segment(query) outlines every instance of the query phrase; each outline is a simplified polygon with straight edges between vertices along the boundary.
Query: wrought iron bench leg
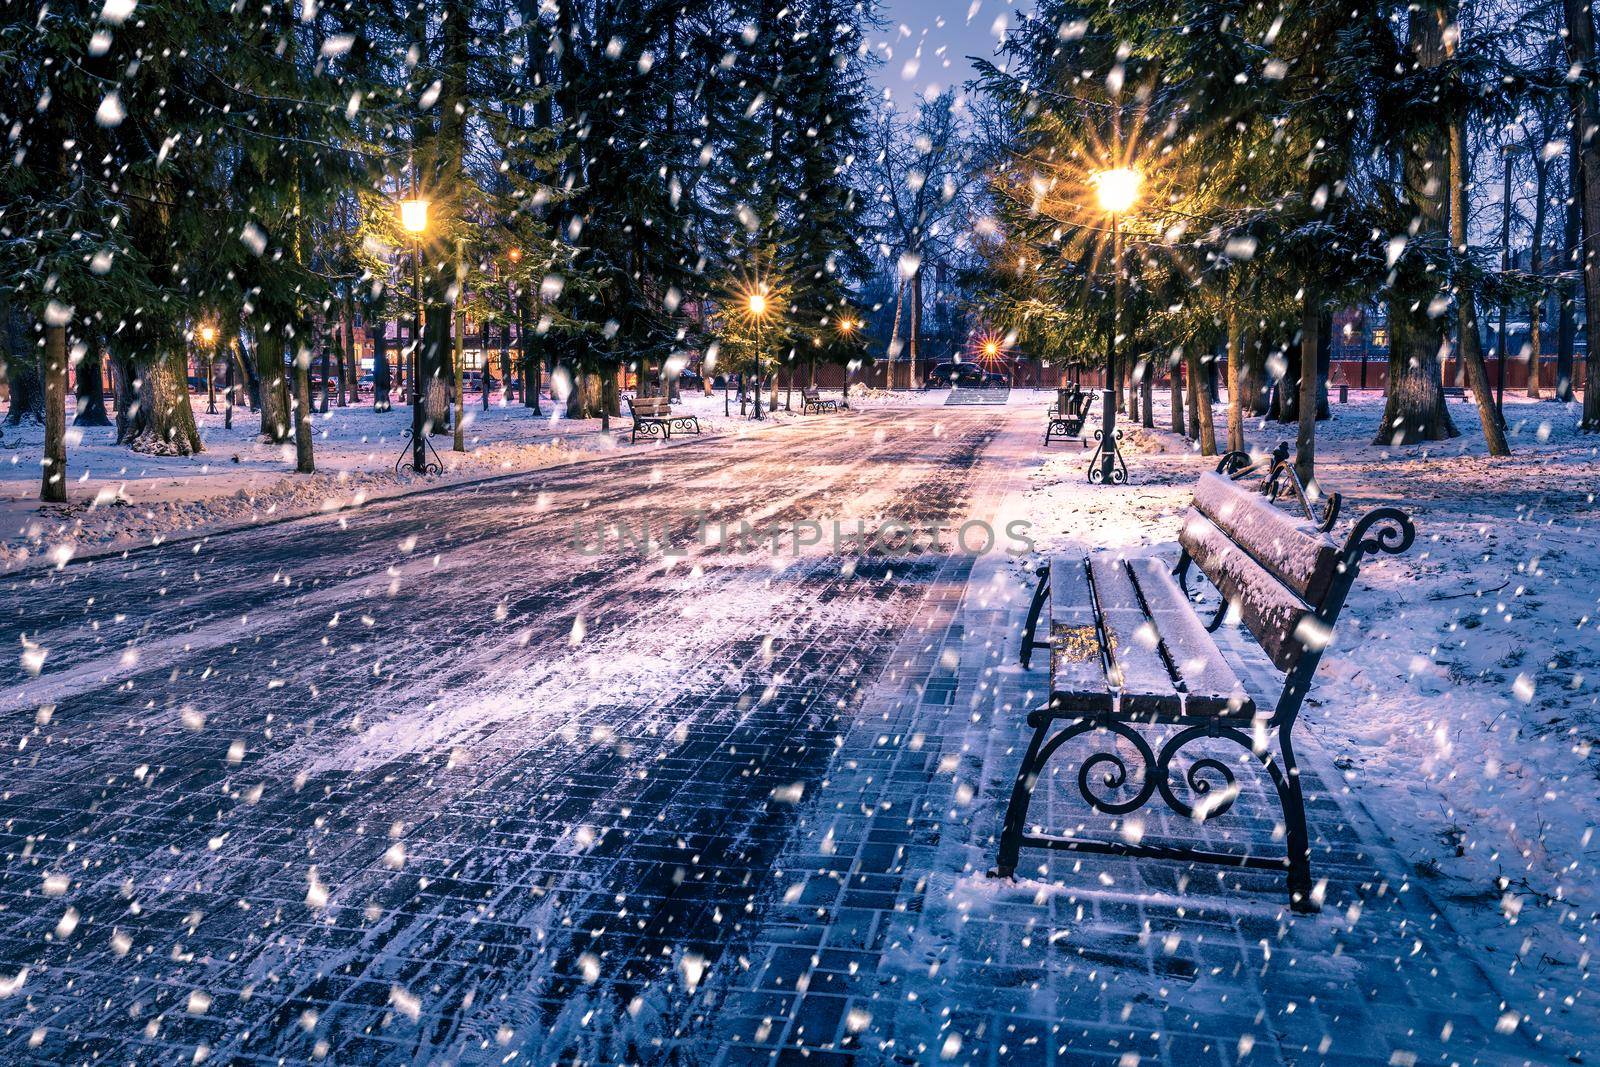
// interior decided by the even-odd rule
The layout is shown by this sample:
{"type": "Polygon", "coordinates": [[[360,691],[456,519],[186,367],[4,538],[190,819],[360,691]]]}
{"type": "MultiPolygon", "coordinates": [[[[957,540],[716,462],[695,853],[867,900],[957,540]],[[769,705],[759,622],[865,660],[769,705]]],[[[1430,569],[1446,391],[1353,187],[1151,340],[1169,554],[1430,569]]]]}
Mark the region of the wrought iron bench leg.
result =
{"type": "Polygon", "coordinates": [[[1036,648],[1049,647],[1049,641],[1040,642],[1036,640],[1037,628],[1044,604],[1049,592],[1049,579],[1050,569],[1047,564],[1036,569],[1036,574],[1039,580],[1034,591],[1024,631],[1020,654],[1020,663],[1025,670],[1030,668],[1032,651],[1036,648]]]}
{"type": "Polygon", "coordinates": [[[1039,755],[1054,720],[1041,710],[1030,715],[1030,719],[1037,717],[1038,723],[1017,774],[1002,829],[996,866],[989,876],[999,878],[1011,878],[1015,873],[1033,791],[1040,771],[1039,755]]]}
{"type": "Polygon", "coordinates": [[[1288,888],[1293,910],[1300,912],[1315,912],[1320,910],[1313,896],[1308,830],[1299,771],[1294,756],[1289,734],[1289,727],[1279,729],[1279,746],[1282,756],[1282,782],[1279,790],[1285,821],[1288,870],[1288,888]]]}

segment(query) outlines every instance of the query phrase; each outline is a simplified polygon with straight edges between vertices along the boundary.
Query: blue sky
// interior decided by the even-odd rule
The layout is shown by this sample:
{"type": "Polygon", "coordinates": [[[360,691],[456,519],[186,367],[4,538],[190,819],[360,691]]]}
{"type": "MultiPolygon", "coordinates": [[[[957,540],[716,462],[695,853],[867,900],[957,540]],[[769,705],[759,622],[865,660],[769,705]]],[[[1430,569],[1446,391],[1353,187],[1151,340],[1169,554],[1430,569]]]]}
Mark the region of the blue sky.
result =
{"type": "Polygon", "coordinates": [[[990,56],[996,44],[995,19],[1003,16],[1011,26],[1016,23],[1018,9],[1031,10],[1032,2],[1009,0],[885,0],[882,11],[889,23],[871,38],[877,54],[886,60],[875,73],[879,84],[890,90],[897,105],[904,107],[913,96],[923,94],[933,85],[941,89],[959,85],[975,74],[967,56],[976,55],[990,56]]]}

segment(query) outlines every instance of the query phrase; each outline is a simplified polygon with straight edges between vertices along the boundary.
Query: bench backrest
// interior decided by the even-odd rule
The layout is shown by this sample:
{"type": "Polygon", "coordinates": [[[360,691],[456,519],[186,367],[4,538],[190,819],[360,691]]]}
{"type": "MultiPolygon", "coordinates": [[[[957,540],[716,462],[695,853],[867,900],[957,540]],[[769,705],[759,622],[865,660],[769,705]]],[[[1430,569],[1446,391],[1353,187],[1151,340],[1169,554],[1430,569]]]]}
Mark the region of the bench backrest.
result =
{"type": "Polygon", "coordinates": [[[802,387],[802,398],[805,400],[815,400],[819,398],[820,394],[818,389],[814,387],[802,387]]]}
{"type": "Polygon", "coordinates": [[[629,402],[631,410],[635,417],[662,418],[670,416],[670,400],[666,397],[630,397],[629,402]]]}
{"type": "Polygon", "coordinates": [[[1220,473],[1206,473],[1197,486],[1193,505],[1185,517],[1179,540],[1185,552],[1237,611],[1242,621],[1280,670],[1291,671],[1308,647],[1320,648],[1327,642],[1326,626],[1315,617],[1328,595],[1340,566],[1341,550],[1325,533],[1277,508],[1265,495],[1220,473]]]}

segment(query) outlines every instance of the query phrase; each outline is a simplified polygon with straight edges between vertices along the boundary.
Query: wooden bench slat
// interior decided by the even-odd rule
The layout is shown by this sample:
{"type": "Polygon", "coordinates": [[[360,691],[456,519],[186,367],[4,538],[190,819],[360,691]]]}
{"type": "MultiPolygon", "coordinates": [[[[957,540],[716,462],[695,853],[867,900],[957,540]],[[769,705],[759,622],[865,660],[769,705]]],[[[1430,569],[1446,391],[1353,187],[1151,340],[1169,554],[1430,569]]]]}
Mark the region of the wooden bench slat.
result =
{"type": "Polygon", "coordinates": [[[1249,718],[1254,714],[1255,705],[1236,673],[1223,658],[1216,643],[1162,560],[1153,557],[1131,561],[1135,578],[1156,628],[1171,657],[1184,693],[1185,714],[1215,714],[1249,718]]]}
{"type": "Polygon", "coordinates": [[[1075,707],[1109,709],[1113,701],[1107,687],[1098,628],[1096,623],[1084,559],[1080,556],[1052,557],[1050,575],[1051,611],[1050,618],[1051,676],[1053,693],[1073,693],[1075,707]]]}
{"type": "Polygon", "coordinates": [[[1310,606],[1276,576],[1264,568],[1234,542],[1202,512],[1191,508],[1180,531],[1180,542],[1205,575],[1231,604],[1236,605],[1241,619],[1280,670],[1290,671],[1305,648],[1296,632],[1301,620],[1312,613],[1310,606]]]}
{"type": "Polygon", "coordinates": [[[1090,570],[1101,615],[1101,625],[1109,647],[1111,664],[1107,683],[1120,692],[1122,710],[1132,713],[1176,712],[1181,710],[1182,701],[1160,652],[1158,632],[1144,611],[1125,560],[1114,552],[1098,552],[1089,557],[1090,570]]]}
{"type": "Polygon", "coordinates": [[[668,398],[661,397],[630,398],[630,406],[635,414],[647,417],[664,417],[670,413],[670,402],[668,398]]]}
{"type": "Polygon", "coordinates": [[[1279,509],[1265,496],[1213,471],[1201,476],[1195,491],[1194,505],[1234,541],[1247,546],[1256,559],[1308,602],[1319,603],[1326,593],[1338,564],[1339,550],[1325,533],[1279,509]]]}

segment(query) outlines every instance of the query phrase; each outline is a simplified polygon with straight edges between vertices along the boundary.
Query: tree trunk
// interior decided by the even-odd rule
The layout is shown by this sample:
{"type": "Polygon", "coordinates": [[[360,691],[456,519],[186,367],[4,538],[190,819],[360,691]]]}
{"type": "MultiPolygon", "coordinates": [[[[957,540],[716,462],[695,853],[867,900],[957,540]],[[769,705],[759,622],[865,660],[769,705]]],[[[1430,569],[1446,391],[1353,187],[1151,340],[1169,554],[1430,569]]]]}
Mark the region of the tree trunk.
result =
{"type": "MultiPolygon", "coordinates": [[[[1458,333],[1458,356],[1477,405],[1488,451],[1492,456],[1509,456],[1510,452],[1499,410],[1495,404],[1483,357],[1474,293],[1466,284],[1456,286],[1456,302],[1458,333]]],[[[1459,254],[1465,254],[1468,246],[1467,225],[1467,182],[1468,164],[1462,123],[1458,117],[1450,123],[1449,138],[1451,194],[1450,231],[1451,244],[1459,254]]],[[[1501,352],[1501,360],[1509,359],[1509,353],[1501,352]]]]}
{"type": "Polygon", "coordinates": [[[339,406],[343,407],[350,403],[360,403],[360,380],[361,374],[359,348],[356,331],[354,301],[352,294],[347,291],[344,296],[342,322],[342,339],[348,378],[341,384],[339,406]]]}
{"type": "Polygon", "coordinates": [[[17,350],[6,360],[6,367],[10,397],[10,405],[5,421],[7,425],[19,425],[25,417],[38,424],[45,420],[45,402],[44,387],[37,355],[32,350],[17,350]]]}
{"type": "Polygon", "coordinates": [[[1129,375],[1127,379],[1126,393],[1128,406],[1127,415],[1130,424],[1138,423],[1140,419],[1140,391],[1139,387],[1140,369],[1143,364],[1142,357],[1136,356],[1128,360],[1129,375]]]}
{"type": "Polygon", "coordinates": [[[1244,355],[1241,371],[1243,375],[1241,385],[1243,409],[1246,414],[1255,417],[1264,417],[1268,412],[1268,393],[1266,367],[1267,349],[1262,333],[1246,329],[1241,338],[1244,355]]]}
{"type": "MultiPolygon", "coordinates": [[[[293,404],[294,428],[297,472],[308,474],[315,472],[313,448],[312,403],[309,376],[311,351],[302,345],[297,348],[293,368],[294,390],[293,404]]],[[[327,349],[325,345],[323,352],[325,362],[327,349]]]]}
{"type": "Polygon", "coordinates": [[[204,450],[191,405],[187,384],[187,360],[181,348],[173,348],[164,356],[158,356],[150,363],[139,369],[139,400],[130,429],[133,449],[161,454],[191,455],[204,450]]]}
{"type": "MultiPolygon", "coordinates": [[[[1558,402],[1567,403],[1573,401],[1573,383],[1575,356],[1576,322],[1575,307],[1581,286],[1564,276],[1558,287],[1559,301],[1555,398],[1558,402]]],[[[1574,137],[1568,147],[1569,176],[1567,201],[1563,229],[1563,251],[1566,272],[1576,268],[1581,261],[1580,236],[1581,211],[1576,194],[1582,183],[1579,162],[1579,150],[1574,137]]]]}
{"type": "Polygon", "coordinates": [[[270,322],[264,322],[257,331],[257,361],[260,395],[260,433],[275,444],[288,441],[291,428],[289,406],[288,385],[285,374],[284,342],[281,330],[270,322]]]}
{"type": "Polygon", "coordinates": [[[77,402],[73,425],[101,427],[112,425],[105,406],[102,350],[97,341],[91,340],[87,345],[74,373],[77,402]]]}
{"type": "Polygon", "coordinates": [[[1228,450],[1233,451],[1245,451],[1245,443],[1243,426],[1244,410],[1243,382],[1245,378],[1243,363],[1243,332],[1241,314],[1233,310],[1228,317],[1227,351],[1228,365],[1227,369],[1228,411],[1227,416],[1228,450]]]}
{"type": "Polygon", "coordinates": [[[1297,340],[1283,350],[1284,372],[1274,387],[1269,415],[1275,421],[1282,423],[1297,423],[1299,418],[1299,399],[1302,374],[1301,347],[1297,340]]]}
{"type": "Polygon", "coordinates": [[[337,342],[333,323],[330,321],[325,324],[321,338],[321,386],[318,410],[320,414],[327,414],[330,407],[333,369],[331,365],[337,342]]]}
{"type": "MultiPolygon", "coordinates": [[[[1396,446],[1452,438],[1458,434],[1443,401],[1441,358],[1449,343],[1439,321],[1428,314],[1428,308],[1437,298],[1447,297],[1448,280],[1427,269],[1420,254],[1406,249],[1396,262],[1389,306],[1391,341],[1388,395],[1385,412],[1374,443],[1396,446]]],[[[1419,245],[1443,235],[1443,197],[1448,158],[1448,137],[1430,130],[1415,135],[1405,147],[1403,162],[1404,195],[1415,211],[1413,245],[1419,245]]],[[[1445,61],[1444,26],[1448,18],[1443,5],[1413,6],[1409,14],[1409,35],[1419,68],[1432,69],[1445,61]]]]}
{"type": "Polygon", "coordinates": [[[389,365],[387,332],[385,323],[381,320],[372,325],[370,336],[373,348],[374,375],[373,390],[373,409],[377,412],[391,411],[392,403],[390,395],[393,383],[389,365]]]}
{"type": "Polygon", "coordinates": [[[1586,303],[1589,341],[1586,356],[1586,371],[1581,427],[1585,432],[1600,433],[1600,268],[1600,100],[1597,96],[1595,30],[1590,0],[1562,0],[1566,19],[1568,57],[1572,68],[1583,72],[1583,77],[1570,82],[1574,106],[1574,137],[1579,147],[1581,182],[1573,191],[1582,211],[1582,241],[1581,264],[1586,303]]]}
{"type": "MultiPolygon", "coordinates": [[[[452,442],[454,452],[464,452],[464,347],[465,315],[458,309],[455,314],[454,344],[453,351],[453,386],[454,404],[453,437],[452,442]]],[[[487,374],[487,364],[485,360],[484,374],[487,374]]]]}
{"type": "Polygon", "coordinates": [[[1318,393],[1318,376],[1316,372],[1321,321],[1321,310],[1315,290],[1308,285],[1303,292],[1301,324],[1300,364],[1302,369],[1298,402],[1298,422],[1296,440],[1296,472],[1303,485],[1310,487],[1315,479],[1315,433],[1318,393]]]}
{"type": "Polygon", "coordinates": [[[1153,356],[1146,356],[1140,363],[1142,374],[1140,385],[1142,408],[1141,425],[1146,428],[1154,428],[1153,407],[1154,377],[1154,361],[1153,356]]]}
{"type": "Polygon", "coordinates": [[[891,337],[886,350],[887,360],[887,386],[891,391],[895,386],[894,366],[902,347],[900,336],[900,326],[902,310],[905,300],[906,282],[902,279],[898,285],[891,337]]]}
{"type": "Polygon", "coordinates": [[[67,382],[67,345],[66,328],[64,324],[46,326],[42,373],[42,383],[45,433],[43,446],[40,501],[63,503],[67,501],[67,475],[65,402],[67,382]]]}
{"type": "Polygon", "coordinates": [[[1181,372],[1181,350],[1175,350],[1169,360],[1170,423],[1172,432],[1179,435],[1184,435],[1186,428],[1183,394],[1183,376],[1181,372]]]}
{"type": "Polygon", "coordinates": [[[920,266],[911,279],[910,329],[909,336],[909,361],[907,373],[907,389],[911,390],[917,387],[918,377],[917,370],[920,357],[920,349],[923,299],[922,272],[920,266]]]}
{"type": "MultiPolygon", "coordinates": [[[[1535,170],[1535,201],[1530,258],[1530,271],[1536,281],[1542,283],[1544,268],[1543,245],[1548,213],[1547,206],[1549,164],[1540,150],[1532,153],[1535,170]]],[[[1542,349],[1540,334],[1542,312],[1546,294],[1542,287],[1530,301],[1528,310],[1529,326],[1529,339],[1526,347],[1528,371],[1526,394],[1530,399],[1542,399],[1541,367],[1542,349]]]]}
{"type": "Polygon", "coordinates": [[[112,338],[108,348],[116,410],[115,423],[117,444],[127,444],[132,442],[139,404],[138,395],[139,387],[137,370],[131,356],[112,338]]]}
{"type": "Polygon", "coordinates": [[[1217,452],[1209,377],[1202,365],[1201,354],[1197,348],[1191,347],[1186,353],[1186,367],[1190,381],[1190,393],[1193,415],[1192,422],[1197,424],[1197,435],[1202,456],[1215,456],[1217,452]]]}

